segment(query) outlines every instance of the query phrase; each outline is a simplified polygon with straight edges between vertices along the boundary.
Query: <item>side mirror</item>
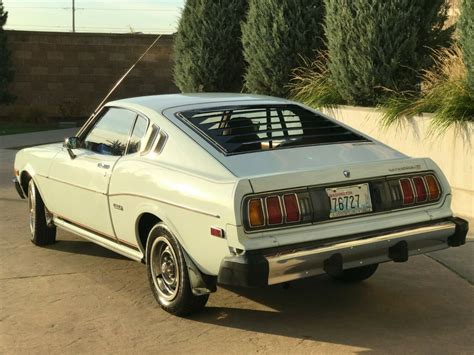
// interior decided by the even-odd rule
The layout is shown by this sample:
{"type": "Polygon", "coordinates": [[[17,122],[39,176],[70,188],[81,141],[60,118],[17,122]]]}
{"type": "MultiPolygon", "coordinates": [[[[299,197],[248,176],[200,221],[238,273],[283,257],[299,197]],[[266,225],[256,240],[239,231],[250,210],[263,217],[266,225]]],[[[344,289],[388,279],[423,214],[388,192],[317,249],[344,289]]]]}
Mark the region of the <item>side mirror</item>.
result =
{"type": "Polygon", "coordinates": [[[79,146],[79,139],[76,137],[70,137],[66,138],[63,144],[63,148],[64,147],[68,149],[77,149],[79,146]]]}
{"type": "Polygon", "coordinates": [[[63,147],[67,149],[68,153],[71,158],[72,159],[76,158],[76,155],[71,151],[74,149],[75,149],[79,148],[80,142],[78,138],[76,137],[69,137],[67,138],[66,138],[63,144],[63,147]]]}

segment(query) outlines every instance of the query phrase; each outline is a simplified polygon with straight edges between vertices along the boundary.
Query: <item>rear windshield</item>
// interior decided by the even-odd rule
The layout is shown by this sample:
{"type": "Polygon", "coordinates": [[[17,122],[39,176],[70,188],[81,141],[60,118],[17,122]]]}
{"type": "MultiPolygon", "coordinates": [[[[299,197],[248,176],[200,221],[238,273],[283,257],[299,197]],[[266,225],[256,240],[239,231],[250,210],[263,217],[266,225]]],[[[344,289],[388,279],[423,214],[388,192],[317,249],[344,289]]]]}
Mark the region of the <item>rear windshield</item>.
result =
{"type": "Polygon", "coordinates": [[[367,139],[315,113],[296,105],[280,105],[260,106],[239,106],[192,110],[178,113],[178,117],[226,155],[249,152],[280,149],[290,147],[367,141],[367,139]]]}

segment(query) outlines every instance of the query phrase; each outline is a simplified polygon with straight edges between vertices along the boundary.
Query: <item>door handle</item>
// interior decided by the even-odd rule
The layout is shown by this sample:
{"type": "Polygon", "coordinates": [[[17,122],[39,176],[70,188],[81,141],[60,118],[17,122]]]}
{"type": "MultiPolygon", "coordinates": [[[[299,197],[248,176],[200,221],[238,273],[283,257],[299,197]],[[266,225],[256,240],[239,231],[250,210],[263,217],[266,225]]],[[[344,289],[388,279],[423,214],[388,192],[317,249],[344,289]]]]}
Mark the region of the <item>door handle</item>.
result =
{"type": "Polygon", "coordinates": [[[99,163],[96,165],[100,168],[105,169],[109,169],[110,167],[110,165],[108,164],[103,163],[99,163]]]}

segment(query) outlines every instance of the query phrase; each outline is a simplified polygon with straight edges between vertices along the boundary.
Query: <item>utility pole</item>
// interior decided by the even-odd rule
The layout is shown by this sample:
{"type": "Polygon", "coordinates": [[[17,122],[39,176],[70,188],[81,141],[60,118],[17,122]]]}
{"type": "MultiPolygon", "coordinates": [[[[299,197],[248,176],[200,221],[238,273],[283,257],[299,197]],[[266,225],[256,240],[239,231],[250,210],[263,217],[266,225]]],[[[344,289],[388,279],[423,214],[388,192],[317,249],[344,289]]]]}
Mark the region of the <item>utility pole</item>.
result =
{"type": "Polygon", "coordinates": [[[75,0],[72,0],[72,31],[73,33],[76,32],[75,29],[75,0]]]}

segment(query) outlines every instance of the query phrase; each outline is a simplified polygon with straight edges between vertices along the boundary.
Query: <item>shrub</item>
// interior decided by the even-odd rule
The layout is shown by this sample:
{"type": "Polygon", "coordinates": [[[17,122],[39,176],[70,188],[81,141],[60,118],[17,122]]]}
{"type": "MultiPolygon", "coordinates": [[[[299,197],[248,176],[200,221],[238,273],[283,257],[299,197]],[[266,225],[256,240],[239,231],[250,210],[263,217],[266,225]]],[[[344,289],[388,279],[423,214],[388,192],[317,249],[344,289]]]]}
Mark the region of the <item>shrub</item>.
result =
{"type": "Polygon", "coordinates": [[[6,23],[8,16],[8,12],[5,13],[2,0],[0,0],[0,104],[5,104],[9,103],[13,100],[13,96],[8,92],[8,85],[13,79],[14,74],[12,68],[12,63],[10,57],[11,54],[8,48],[7,35],[3,28],[6,23]]]}
{"type": "Polygon", "coordinates": [[[250,0],[248,16],[242,27],[242,40],[245,60],[247,64],[245,76],[245,89],[250,92],[278,96],[286,96],[288,92],[288,83],[291,77],[292,70],[298,67],[303,62],[303,58],[313,56],[315,50],[321,49],[323,44],[321,23],[323,15],[322,0],[250,0]]]}
{"type": "Polygon", "coordinates": [[[390,90],[403,91],[410,90],[418,90],[419,79],[417,73],[431,64],[427,53],[427,47],[435,48],[447,42],[452,29],[442,29],[447,16],[447,4],[445,0],[359,0],[325,0],[326,12],[325,31],[329,53],[329,73],[338,92],[349,104],[374,105],[390,90]]]}
{"type": "Polygon", "coordinates": [[[247,0],[223,0],[217,1],[195,0],[187,0],[180,21],[174,44],[174,79],[176,84],[182,92],[241,91],[243,78],[244,64],[242,53],[241,36],[241,22],[245,15],[247,7],[247,0]]]}
{"type": "Polygon", "coordinates": [[[463,0],[461,4],[461,13],[458,26],[459,30],[460,38],[460,44],[463,51],[464,59],[467,71],[467,82],[472,96],[474,96],[474,0],[463,0]]]}
{"type": "Polygon", "coordinates": [[[380,106],[384,111],[383,123],[387,126],[399,121],[400,118],[409,118],[427,112],[433,113],[432,124],[433,129],[442,132],[453,124],[462,124],[469,121],[474,121],[474,100],[467,83],[467,71],[463,59],[463,52],[457,44],[450,48],[434,50],[432,57],[435,64],[431,69],[422,71],[422,93],[412,92],[395,93],[380,106]]]}
{"type": "Polygon", "coordinates": [[[331,79],[327,65],[328,61],[327,52],[320,52],[313,61],[306,60],[301,67],[294,70],[292,79],[289,86],[291,98],[313,107],[333,107],[344,102],[331,79]]]}

